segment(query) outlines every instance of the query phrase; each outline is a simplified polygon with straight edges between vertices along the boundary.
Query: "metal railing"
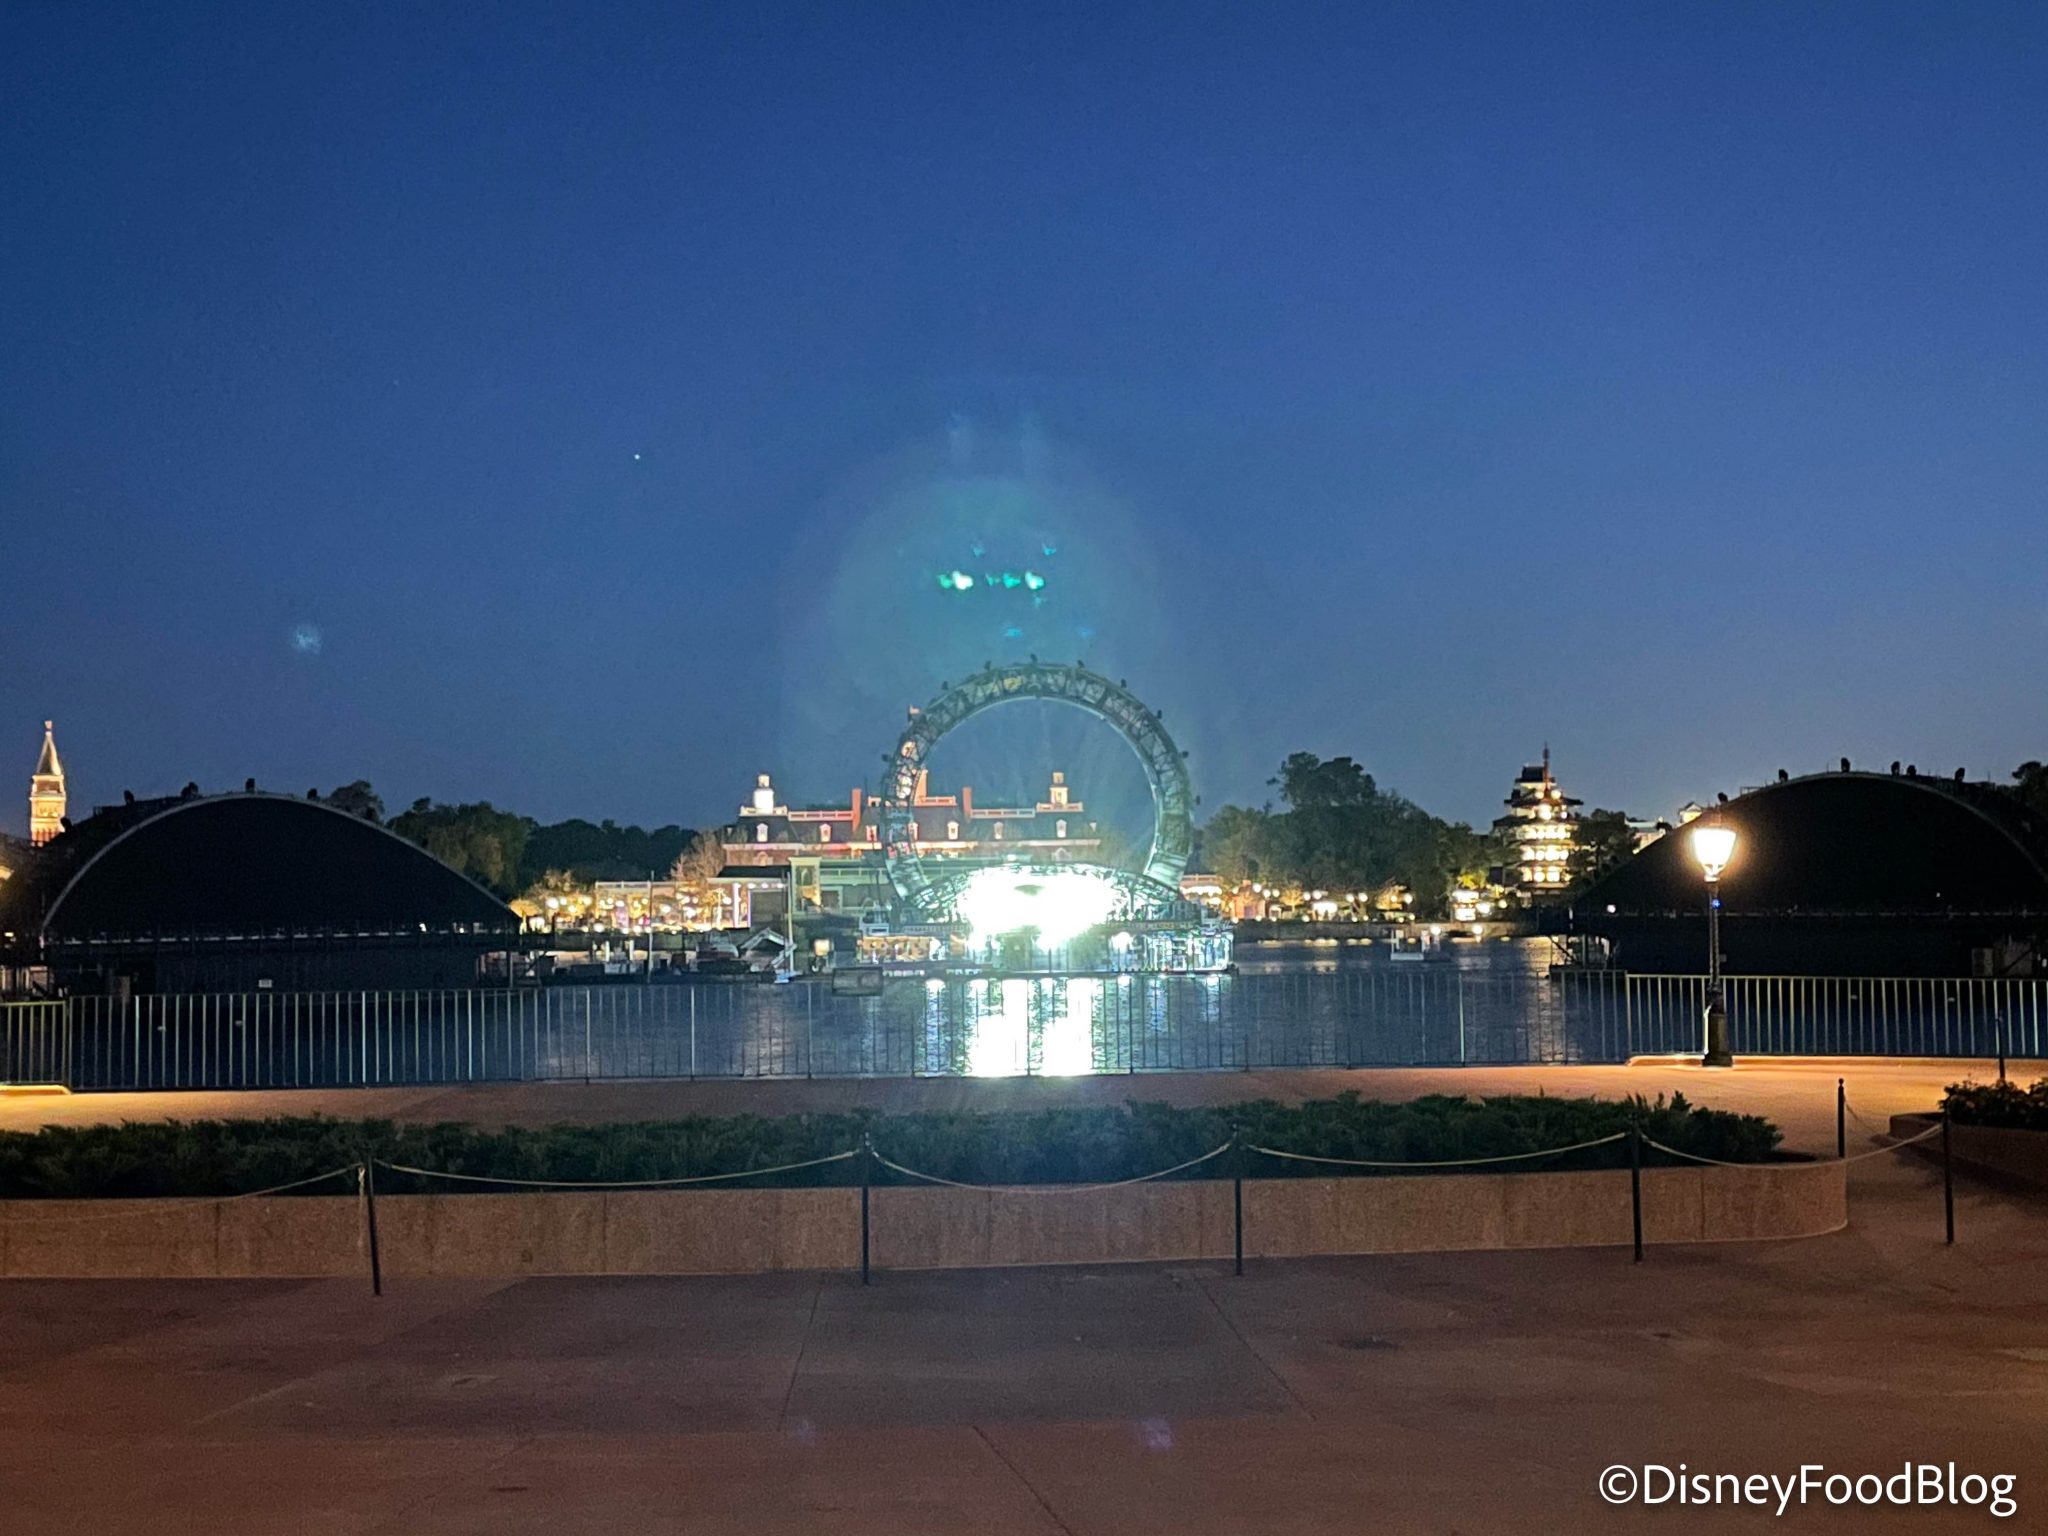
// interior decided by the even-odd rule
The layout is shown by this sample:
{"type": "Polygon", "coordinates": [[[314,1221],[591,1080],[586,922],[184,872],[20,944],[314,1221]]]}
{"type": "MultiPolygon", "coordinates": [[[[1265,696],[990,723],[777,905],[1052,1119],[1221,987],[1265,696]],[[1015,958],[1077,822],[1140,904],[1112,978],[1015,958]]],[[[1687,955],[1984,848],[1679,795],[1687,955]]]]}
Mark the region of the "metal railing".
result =
{"type": "Polygon", "coordinates": [[[0,1083],[69,1083],[72,1073],[68,1047],[72,1038],[67,1003],[60,1001],[0,1002],[0,1083]]]}
{"type": "MultiPolygon", "coordinates": [[[[1239,975],[902,979],[875,996],[835,996],[825,984],[635,984],[528,989],[147,995],[0,1005],[0,1081],[61,1083],[80,1090],[303,1087],[578,1079],[1063,1074],[1470,1063],[1618,1062],[1634,1055],[1697,1052],[1707,983],[1704,976],[1497,972],[1421,967],[1239,975]]],[[[1732,1046],[1737,1053],[2042,1057],[2048,1038],[2048,980],[1734,977],[1724,980],[1732,1046]]]]}

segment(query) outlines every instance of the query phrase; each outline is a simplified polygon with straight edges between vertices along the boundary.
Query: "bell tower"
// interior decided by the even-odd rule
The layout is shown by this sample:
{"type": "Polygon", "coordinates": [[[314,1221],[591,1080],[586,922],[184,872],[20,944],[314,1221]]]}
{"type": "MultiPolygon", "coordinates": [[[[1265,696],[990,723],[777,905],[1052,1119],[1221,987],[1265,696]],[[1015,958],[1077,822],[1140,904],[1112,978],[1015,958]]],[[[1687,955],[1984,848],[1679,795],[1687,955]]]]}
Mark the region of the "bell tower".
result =
{"type": "Polygon", "coordinates": [[[62,829],[67,805],[67,796],[64,772],[54,744],[53,722],[46,720],[44,743],[32,778],[29,799],[31,844],[41,845],[56,837],[62,829]]]}

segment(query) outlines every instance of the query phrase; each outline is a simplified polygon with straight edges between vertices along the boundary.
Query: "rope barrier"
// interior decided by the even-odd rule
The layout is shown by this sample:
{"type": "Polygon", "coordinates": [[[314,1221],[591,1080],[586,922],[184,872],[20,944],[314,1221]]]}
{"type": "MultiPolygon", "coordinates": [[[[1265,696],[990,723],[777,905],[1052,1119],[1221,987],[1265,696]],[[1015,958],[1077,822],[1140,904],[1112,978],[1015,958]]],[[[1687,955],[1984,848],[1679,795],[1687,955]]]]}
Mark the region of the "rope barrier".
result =
{"type": "Polygon", "coordinates": [[[1552,1149],[1487,1157],[1425,1161],[1403,1161],[1341,1158],[1289,1152],[1254,1145],[1248,1146],[1247,1150],[1275,1158],[1329,1165],[1388,1168],[1442,1168],[1478,1166],[1551,1157],[1624,1140],[1628,1132],[1617,1132],[1604,1137],[1552,1149]]]}
{"type": "Polygon", "coordinates": [[[766,1168],[754,1168],[730,1172],[649,1180],[571,1181],[474,1175],[418,1168],[377,1159],[377,1164],[393,1172],[420,1177],[472,1183],[537,1188],[598,1190],[671,1187],[774,1175],[846,1161],[859,1155],[858,1150],[849,1150],[814,1159],[766,1168]]]}
{"type": "Polygon", "coordinates": [[[1843,1105],[1849,1118],[1853,1119],[1863,1129],[1873,1134],[1889,1134],[1888,1129],[1878,1127],[1865,1120],[1856,1109],[1853,1104],[1847,1100],[1845,1095],[1843,1105]]]}
{"type": "MultiPolygon", "coordinates": [[[[1910,1138],[1905,1138],[1870,1151],[1839,1159],[1826,1159],[1831,1162],[1852,1163],[1895,1151],[1938,1134],[1941,1128],[1938,1124],[1910,1138]]],[[[1733,1163],[1684,1151],[1646,1137],[1645,1144],[1671,1155],[1694,1162],[1716,1166],[1741,1168],[1763,1166],[1755,1163],[1733,1163]]]]}
{"type": "Polygon", "coordinates": [[[1846,1163],[1852,1163],[1894,1152],[1906,1147],[1939,1135],[1943,1127],[1938,1120],[1934,1125],[1911,1137],[1901,1139],[1880,1147],[1842,1159],[1846,1163]]]}
{"type": "MultiPolygon", "coordinates": [[[[350,1164],[321,1174],[262,1189],[227,1196],[165,1199],[150,1197],[80,1197],[83,1201],[124,1198],[143,1203],[144,1208],[69,1213],[59,1216],[32,1218],[40,1225],[70,1224],[80,1222],[103,1221],[162,1214],[167,1212],[223,1205],[239,1201],[273,1195],[323,1182],[347,1174],[360,1174],[361,1164],[350,1164]]],[[[25,1209],[43,1202],[38,1201],[10,1201],[9,1206],[25,1209]]]]}
{"type": "Polygon", "coordinates": [[[1753,1168],[1770,1165],[1756,1162],[1742,1163],[1712,1158],[1675,1148],[1645,1136],[1644,1145],[1692,1162],[1714,1166],[1733,1168],[1753,1168]]]}
{"type": "Polygon", "coordinates": [[[1128,1179],[1083,1185],[1035,1185],[1031,1186],[971,1184],[915,1170],[896,1163],[877,1152],[875,1156],[878,1163],[898,1173],[933,1184],[956,1188],[978,1190],[1000,1189],[1007,1193],[1028,1194],[1072,1194],[1119,1188],[1153,1181],[1209,1161],[1231,1150],[1232,1143],[1226,1142],[1208,1152],[1165,1169],[1128,1179]]]}

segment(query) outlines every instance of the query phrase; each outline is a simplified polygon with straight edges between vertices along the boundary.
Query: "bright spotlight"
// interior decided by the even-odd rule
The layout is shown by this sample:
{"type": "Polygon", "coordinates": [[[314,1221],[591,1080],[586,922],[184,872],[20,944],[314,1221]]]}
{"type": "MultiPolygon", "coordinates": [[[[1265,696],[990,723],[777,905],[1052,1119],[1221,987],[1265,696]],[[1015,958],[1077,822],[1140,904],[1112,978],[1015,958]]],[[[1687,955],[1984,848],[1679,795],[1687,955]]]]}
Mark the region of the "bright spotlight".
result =
{"type": "Polygon", "coordinates": [[[955,903],[955,913],[981,940],[1030,931],[1039,948],[1058,948],[1110,918],[1118,902],[1118,887],[1107,874],[1078,870],[1034,870],[1022,868],[985,868],[970,874],[955,903]]]}

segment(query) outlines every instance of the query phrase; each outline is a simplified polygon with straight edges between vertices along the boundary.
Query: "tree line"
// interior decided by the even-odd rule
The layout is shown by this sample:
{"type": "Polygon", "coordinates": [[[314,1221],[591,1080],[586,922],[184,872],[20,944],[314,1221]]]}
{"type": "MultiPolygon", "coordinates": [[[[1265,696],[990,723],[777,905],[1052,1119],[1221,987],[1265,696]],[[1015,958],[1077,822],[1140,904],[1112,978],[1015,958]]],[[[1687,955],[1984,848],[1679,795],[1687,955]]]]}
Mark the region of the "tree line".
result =
{"type": "MultiPolygon", "coordinates": [[[[1515,851],[1503,835],[1432,815],[1395,790],[1384,788],[1353,758],[1290,753],[1268,784],[1277,791],[1281,808],[1225,805],[1204,825],[1199,856],[1206,869],[1229,881],[1252,881],[1287,889],[1372,893],[1396,884],[1413,893],[1419,913],[1434,916],[1454,888],[1484,889],[1497,869],[1513,860],[1515,851]]],[[[1634,843],[1626,815],[1618,811],[1596,810],[1575,823],[1574,879],[1585,877],[1629,855],[1634,843]]]]}
{"type": "MultiPolygon", "coordinates": [[[[1339,892],[1376,891],[1395,883],[1412,891],[1423,914],[1433,913],[1456,887],[1482,888],[1514,851],[1496,832],[1438,818],[1377,780],[1353,759],[1298,752],[1288,755],[1270,781],[1281,807],[1224,805],[1199,832],[1195,863],[1227,880],[1339,892]]],[[[717,835],[672,824],[651,828],[578,818],[547,824],[482,802],[449,804],[422,797],[387,821],[385,804],[369,782],[360,780],[309,797],[384,825],[507,898],[535,889],[654,877],[703,882],[714,880],[723,854],[717,835]]],[[[1588,878],[1629,856],[1635,837],[1623,812],[1595,809],[1574,823],[1573,880],[1588,878]]],[[[2048,817],[2048,764],[2031,760],[2012,772],[2012,793],[2048,817]]],[[[1106,853],[1125,846],[1105,829],[1106,853]]]]}
{"type": "Polygon", "coordinates": [[[699,838],[694,830],[671,823],[654,829],[574,818],[551,824],[497,808],[487,802],[446,804],[424,796],[387,821],[385,804],[369,782],[360,780],[315,797],[343,811],[381,824],[508,899],[547,882],[586,884],[598,880],[667,878],[699,838]]]}

